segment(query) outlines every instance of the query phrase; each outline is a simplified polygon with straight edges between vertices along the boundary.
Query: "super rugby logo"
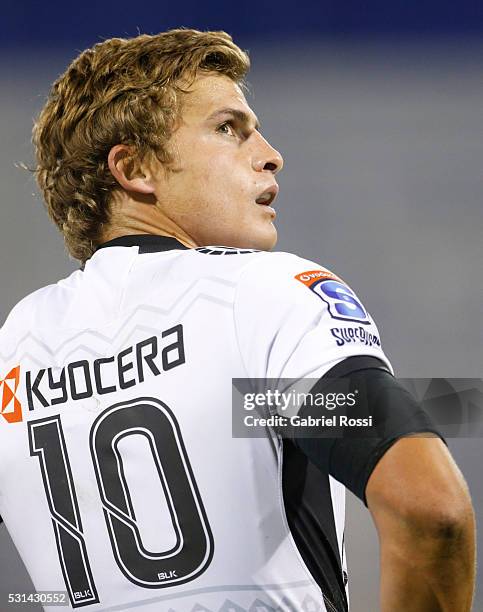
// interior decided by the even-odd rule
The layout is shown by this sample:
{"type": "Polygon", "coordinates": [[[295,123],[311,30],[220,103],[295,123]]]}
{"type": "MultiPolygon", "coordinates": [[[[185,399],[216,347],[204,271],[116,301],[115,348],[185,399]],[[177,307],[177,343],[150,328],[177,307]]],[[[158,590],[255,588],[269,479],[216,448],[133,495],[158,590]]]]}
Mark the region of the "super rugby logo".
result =
{"type": "Polygon", "coordinates": [[[10,370],[6,376],[2,379],[0,377],[0,389],[2,392],[1,411],[0,413],[5,420],[9,423],[22,422],[22,409],[21,404],[16,395],[20,379],[20,364],[10,370]]]}
{"type": "Polygon", "coordinates": [[[353,291],[338,277],[328,270],[312,270],[295,275],[295,279],[302,283],[312,291],[328,305],[328,310],[331,317],[335,319],[347,321],[353,321],[364,324],[370,324],[368,314],[363,306],[353,291]]]}

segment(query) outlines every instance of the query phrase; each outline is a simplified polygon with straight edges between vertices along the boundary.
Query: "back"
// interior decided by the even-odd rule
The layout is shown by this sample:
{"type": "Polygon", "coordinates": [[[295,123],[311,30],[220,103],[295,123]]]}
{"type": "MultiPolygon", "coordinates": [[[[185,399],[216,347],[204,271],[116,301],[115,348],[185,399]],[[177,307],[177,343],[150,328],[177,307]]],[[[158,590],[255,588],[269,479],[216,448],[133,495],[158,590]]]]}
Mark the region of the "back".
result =
{"type": "Polygon", "coordinates": [[[71,607],[99,610],[136,608],[170,612],[268,610],[348,610],[345,590],[347,578],[343,547],[344,488],[276,438],[232,438],[232,378],[320,376],[336,362],[355,353],[384,357],[377,340],[377,329],[366,312],[336,323],[337,328],[366,329],[367,335],[353,333],[345,343],[332,331],[330,306],[293,278],[317,265],[289,254],[218,248],[186,249],[172,238],[126,237],[98,250],[83,270],[28,297],[16,307],[0,332],[0,374],[4,380],[0,433],[0,513],[38,590],[68,590],[71,607]],[[313,549],[306,552],[304,529],[311,523],[313,549]],[[286,298],[282,279],[285,275],[291,284],[286,298]]]}

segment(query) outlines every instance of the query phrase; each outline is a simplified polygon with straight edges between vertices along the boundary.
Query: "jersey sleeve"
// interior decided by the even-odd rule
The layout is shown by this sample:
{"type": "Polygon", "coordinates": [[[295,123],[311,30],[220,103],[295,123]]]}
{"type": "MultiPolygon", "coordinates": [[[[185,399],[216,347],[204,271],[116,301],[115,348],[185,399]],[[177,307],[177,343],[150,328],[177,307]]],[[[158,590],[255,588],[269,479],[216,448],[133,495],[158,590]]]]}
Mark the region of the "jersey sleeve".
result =
{"type": "Polygon", "coordinates": [[[248,378],[286,378],[297,379],[306,377],[319,378],[340,361],[356,355],[366,355],[378,358],[392,370],[391,364],[382,350],[378,329],[373,319],[351,287],[335,274],[316,263],[288,253],[264,253],[250,262],[243,271],[239,279],[234,309],[235,324],[239,347],[248,378]]]}

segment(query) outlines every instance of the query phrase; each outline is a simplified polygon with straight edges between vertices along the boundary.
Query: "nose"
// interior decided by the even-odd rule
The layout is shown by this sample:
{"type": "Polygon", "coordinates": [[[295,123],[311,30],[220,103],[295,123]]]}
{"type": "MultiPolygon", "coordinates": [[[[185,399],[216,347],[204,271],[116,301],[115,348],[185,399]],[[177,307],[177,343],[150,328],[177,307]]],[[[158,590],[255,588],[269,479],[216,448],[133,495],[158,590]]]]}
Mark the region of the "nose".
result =
{"type": "Polygon", "coordinates": [[[253,167],[256,171],[268,171],[275,175],[282,170],[284,162],[282,155],[274,148],[265,139],[259,132],[256,133],[259,138],[259,145],[253,155],[252,161],[253,167]]]}

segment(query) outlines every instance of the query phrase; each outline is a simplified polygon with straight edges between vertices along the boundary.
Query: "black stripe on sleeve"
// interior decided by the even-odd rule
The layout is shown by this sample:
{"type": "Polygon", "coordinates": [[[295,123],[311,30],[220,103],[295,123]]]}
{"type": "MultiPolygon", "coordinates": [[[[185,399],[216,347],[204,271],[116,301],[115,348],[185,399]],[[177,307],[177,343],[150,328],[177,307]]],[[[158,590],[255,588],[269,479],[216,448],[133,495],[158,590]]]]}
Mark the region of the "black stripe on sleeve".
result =
{"type": "MultiPolygon", "coordinates": [[[[304,433],[313,437],[293,437],[294,442],[319,469],[331,475],[341,482],[367,505],[365,494],[367,482],[377,463],[392,445],[400,438],[413,433],[432,433],[439,437],[446,443],[436,426],[414,398],[392,375],[384,363],[377,358],[365,356],[355,356],[347,359],[339,363],[320,379],[311,390],[311,394],[327,393],[335,379],[347,379],[351,390],[362,390],[359,396],[359,403],[352,416],[373,415],[374,428],[365,438],[360,432],[343,429],[337,438],[320,437],[320,427],[304,433]]],[[[304,405],[299,412],[300,417],[314,416],[321,417],[320,407],[304,405]]]]}

